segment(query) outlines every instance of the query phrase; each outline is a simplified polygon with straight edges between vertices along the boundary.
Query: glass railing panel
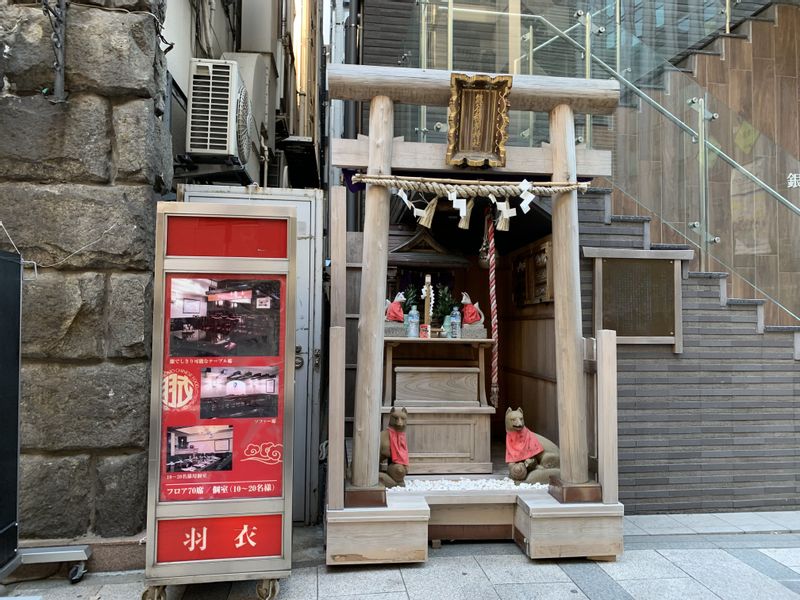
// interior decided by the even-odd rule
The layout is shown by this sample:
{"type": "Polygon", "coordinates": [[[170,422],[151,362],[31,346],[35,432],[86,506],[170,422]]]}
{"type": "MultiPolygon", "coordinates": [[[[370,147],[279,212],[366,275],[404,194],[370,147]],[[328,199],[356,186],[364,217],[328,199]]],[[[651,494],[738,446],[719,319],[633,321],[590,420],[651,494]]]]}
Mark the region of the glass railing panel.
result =
{"type": "Polygon", "coordinates": [[[788,324],[785,319],[776,319],[780,307],[795,318],[800,315],[800,250],[800,209],[796,209],[800,195],[800,161],[741,116],[709,95],[708,101],[709,115],[708,129],[710,142],[708,178],[710,189],[720,189],[712,199],[708,211],[708,255],[738,276],[731,281],[732,294],[745,297],[760,297],[769,299],[774,305],[767,305],[769,322],[788,324]],[[719,155],[717,148],[727,156],[719,155]]]}
{"type": "Polygon", "coordinates": [[[699,261],[696,268],[725,270],[731,273],[730,292],[733,296],[767,298],[768,323],[792,324],[798,312],[800,270],[792,257],[800,256],[800,236],[792,235],[800,226],[800,215],[793,208],[797,201],[790,192],[800,192],[800,167],[797,160],[739,114],[714,97],[685,74],[664,69],[659,84],[656,78],[638,88],[652,103],[640,98],[620,107],[616,115],[617,140],[614,157],[614,184],[656,218],[656,232],[678,233],[698,251],[699,261]]]}

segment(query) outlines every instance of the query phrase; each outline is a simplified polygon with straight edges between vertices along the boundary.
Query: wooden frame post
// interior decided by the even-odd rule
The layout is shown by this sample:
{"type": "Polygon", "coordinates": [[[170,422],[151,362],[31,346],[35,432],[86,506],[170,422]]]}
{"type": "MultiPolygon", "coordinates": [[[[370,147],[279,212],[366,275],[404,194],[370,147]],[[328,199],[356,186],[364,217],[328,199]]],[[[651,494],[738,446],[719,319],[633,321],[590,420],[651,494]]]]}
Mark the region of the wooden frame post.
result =
{"type": "Polygon", "coordinates": [[[598,330],[597,335],[597,349],[596,353],[597,369],[597,408],[598,430],[598,478],[602,488],[602,500],[604,504],[616,504],[618,500],[618,474],[617,399],[617,341],[616,332],[612,330],[598,330]]]}
{"type": "Polygon", "coordinates": [[[327,508],[332,511],[344,508],[345,459],[344,455],[345,439],[345,403],[346,297],[346,199],[344,187],[336,186],[330,190],[330,214],[329,225],[331,268],[331,283],[330,316],[331,320],[329,352],[329,378],[328,455],[327,508]]]}
{"type": "MultiPolygon", "coordinates": [[[[352,469],[352,483],[354,487],[378,487],[381,394],[383,373],[384,312],[388,254],[388,239],[390,204],[390,190],[385,186],[368,185],[366,190],[362,272],[358,332],[358,363],[355,389],[354,442],[352,469]]],[[[392,99],[380,95],[372,98],[370,106],[368,175],[391,175],[391,166],[394,118],[392,99]]]]}
{"type": "MultiPolygon", "coordinates": [[[[583,373],[581,295],[579,261],[579,229],[577,191],[554,195],[552,207],[552,232],[556,363],[561,481],[565,485],[586,483],[588,479],[588,448],[586,423],[585,380],[583,373]]],[[[576,182],[576,167],[574,114],[570,105],[562,104],[550,111],[550,142],[553,164],[552,181],[576,182]]]]}

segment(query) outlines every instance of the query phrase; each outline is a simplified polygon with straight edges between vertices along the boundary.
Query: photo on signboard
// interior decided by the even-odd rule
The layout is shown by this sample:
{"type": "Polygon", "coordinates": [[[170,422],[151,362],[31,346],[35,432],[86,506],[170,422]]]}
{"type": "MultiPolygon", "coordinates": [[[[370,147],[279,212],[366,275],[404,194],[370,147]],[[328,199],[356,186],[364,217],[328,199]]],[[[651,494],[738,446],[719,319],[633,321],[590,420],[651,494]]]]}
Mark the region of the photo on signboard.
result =
{"type": "Polygon", "coordinates": [[[169,311],[169,357],[242,356],[277,356],[279,352],[280,328],[280,280],[251,279],[231,275],[224,278],[172,278],[169,311]]]}
{"type": "Polygon", "coordinates": [[[247,418],[260,417],[264,418],[277,417],[278,410],[279,370],[278,366],[242,366],[244,367],[204,368],[201,373],[200,418],[204,419],[223,418],[247,418]]]}
{"type": "Polygon", "coordinates": [[[192,426],[167,427],[167,436],[166,471],[172,473],[183,472],[228,471],[232,469],[233,443],[233,426],[192,426]]]}

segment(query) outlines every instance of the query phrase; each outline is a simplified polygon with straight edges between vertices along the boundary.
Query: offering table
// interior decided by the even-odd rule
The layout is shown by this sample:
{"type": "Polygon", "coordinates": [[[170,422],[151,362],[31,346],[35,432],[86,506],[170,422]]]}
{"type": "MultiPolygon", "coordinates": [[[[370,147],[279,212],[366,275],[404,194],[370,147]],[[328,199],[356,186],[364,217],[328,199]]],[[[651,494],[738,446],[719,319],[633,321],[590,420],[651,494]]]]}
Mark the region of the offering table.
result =
{"type": "Polygon", "coordinates": [[[385,337],[384,359],[384,396],[382,410],[384,427],[388,422],[388,415],[392,406],[405,407],[408,411],[407,434],[410,461],[409,474],[476,474],[493,472],[490,454],[490,425],[495,409],[486,402],[486,369],[484,351],[494,343],[492,339],[469,339],[385,337]]]}

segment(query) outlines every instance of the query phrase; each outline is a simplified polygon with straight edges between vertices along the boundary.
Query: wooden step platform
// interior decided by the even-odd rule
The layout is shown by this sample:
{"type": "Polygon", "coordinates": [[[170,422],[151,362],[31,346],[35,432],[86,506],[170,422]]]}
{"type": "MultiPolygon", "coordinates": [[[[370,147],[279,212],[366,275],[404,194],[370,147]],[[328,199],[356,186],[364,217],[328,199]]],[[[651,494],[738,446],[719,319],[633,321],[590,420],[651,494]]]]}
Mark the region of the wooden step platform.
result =
{"type": "Polygon", "coordinates": [[[426,562],[428,541],[513,539],[530,559],[542,559],[569,557],[585,557],[612,560],[623,553],[623,504],[588,503],[560,504],[544,489],[530,490],[434,490],[414,492],[387,492],[387,507],[334,510],[327,512],[327,565],[426,562]]]}

